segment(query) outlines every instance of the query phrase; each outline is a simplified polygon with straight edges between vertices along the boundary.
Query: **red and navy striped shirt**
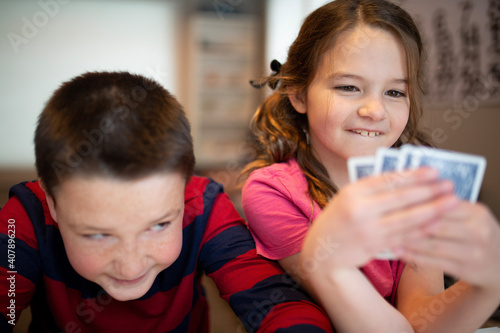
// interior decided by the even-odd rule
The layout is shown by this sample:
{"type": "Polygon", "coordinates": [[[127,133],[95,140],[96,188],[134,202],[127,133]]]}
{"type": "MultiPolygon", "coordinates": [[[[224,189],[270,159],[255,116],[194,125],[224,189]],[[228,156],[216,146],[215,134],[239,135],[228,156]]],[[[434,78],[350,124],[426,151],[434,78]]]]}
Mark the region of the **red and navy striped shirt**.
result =
{"type": "Polygon", "coordinates": [[[194,176],[185,189],[185,209],[183,223],[183,245],[179,258],[169,267],[160,273],[149,291],[139,299],[125,302],[114,300],[98,285],[80,276],[69,263],[57,224],[50,216],[44,193],[36,182],[27,182],[11,187],[10,199],[0,211],[0,307],[0,332],[11,331],[22,310],[31,304],[32,320],[30,331],[41,332],[208,332],[207,304],[201,283],[202,273],[206,274],[214,280],[222,296],[230,305],[242,322],[248,332],[332,332],[331,324],[326,314],[310,300],[282,270],[278,265],[257,255],[254,242],[244,223],[220,185],[206,178],[194,176]],[[14,234],[10,225],[15,224],[14,234]]]}

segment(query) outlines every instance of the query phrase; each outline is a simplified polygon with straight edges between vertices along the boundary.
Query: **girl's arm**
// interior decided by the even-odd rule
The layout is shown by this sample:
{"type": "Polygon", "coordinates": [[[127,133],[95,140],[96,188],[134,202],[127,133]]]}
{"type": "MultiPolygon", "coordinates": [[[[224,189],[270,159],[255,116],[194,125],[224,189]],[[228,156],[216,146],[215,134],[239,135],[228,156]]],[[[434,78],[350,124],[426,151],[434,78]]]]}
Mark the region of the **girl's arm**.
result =
{"type": "Polygon", "coordinates": [[[407,265],[404,270],[399,285],[397,298],[398,308],[411,324],[415,332],[436,333],[448,332],[461,333],[471,333],[478,329],[489,317],[499,303],[498,294],[492,293],[484,289],[472,286],[464,281],[459,281],[444,291],[438,292],[429,288],[435,281],[442,280],[442,272],[431,268],[416,267],[415,265],[407,265]]]}
{"type": "MultiPolygon", "coordinates": [[[[324,307],[338,332],[389,332],[408,333],[413,332],[411,325],[402,314],[385,300],[358,269],[369,261],[379,252],[387,248],[398,248],[413,240],[424,238],[428,235],[428,231],[442,214],[453,209],[457,203],[451,184],[438,181],[436,173],[428,168],[396,175],[395,179],[389,176],[368,178],[347,186],[340,191],[312,224],[304,242],[301,254],[294,258],[290,257],[280,262],[286,269],[290,264],[301,269],[300,282],[324,307]]],[[[442,276],[440,280],[430,280],[431,284],[425,285],[423,293],[428,294],[439,292],[438,286],[442,286],[442,276]]]]}
{"type": "Polygon", "coordinates": [[[310,263],[311,267],[303,267],[301,271],[297,270],[301,263],[300,252],[279,261],[280,265],[294,277],[322,306],[327,312],[337,332],[388,332],[409,333],[413,331],[410,325],[403,315],[383,298],[359,269],[355,268],[343,269],[330,273],[320,267],[321,263],[316,266],[310,260],[302,261],[310,263]]]}
{"type": "MultiPolygon", "coordinates": [[[[488,209],[481,205],[460,201],[440,182],[433,182],[424,169],[401,177],[391,190],[384,189],[383,178],[374,177],[342,189],[313,224],[305,240],[297,265],[302,268],[302,284],[322,303],[339,332],[357,332],[361,331],[380,332],[474,332],[497,307],[500,301],[500,229],[496,220],[488,209]],[[406,266],[398,288],[397,311],[385,301],[356,269],[384,247],[394,249],[403,260],[410,263],[406,266]],[[463,280],[443,292],[443,271],[463,280]]],[[[281,260],[282,265],[287,266],[287,260],[281,260]]]]}
{"type": "Polygon", "coordinates": [[[439,223],[433,226],[431,236],[409,243],[400,250],[403,259],[417,263],[406,267],[401,278],[398,293],[398,307],[409,319],[417,332],[472,332],[483,324],[495,310],[500,302],[500,228],[493,214],[483,205],[462,201],[455,209],[443,215],[439,223]],[[442,267],[445,271],[461,280],[445,291],[434,295],[427,295],[420,292],[432,277],[432,267],[442,267]]]}

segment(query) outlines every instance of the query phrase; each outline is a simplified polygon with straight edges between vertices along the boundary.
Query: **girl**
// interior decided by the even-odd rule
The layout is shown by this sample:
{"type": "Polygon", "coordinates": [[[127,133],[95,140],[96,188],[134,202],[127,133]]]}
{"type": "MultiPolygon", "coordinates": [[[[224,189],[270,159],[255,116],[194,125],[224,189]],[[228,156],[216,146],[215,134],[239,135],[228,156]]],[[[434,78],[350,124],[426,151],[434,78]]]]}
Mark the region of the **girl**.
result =
{"type": "Polygon", "coordinates": [[[422,168],[418,170],[366,178],[348,185],[347,159],[352,156],[374,154],[378,147],[398,147],[405,143],[429,145],[418,126],[422,110],[421,72],[423,49],[419,32],[410,16],[398,6],[383,0],[337,0],[325,5],[309,15],[289,50],[287,62],[281,66],[276,61],[271,65],[275,72],[267,81],[275,89],[253,117],[252,128],[260,143],[261,153],[258,159],[248,165],[245,171],[251,173],[243,188],[243,208],[260,255],[276,260],[323,305],[338,332],[473,332],[488,318],[500,302],[500,227],[486,206],[461,201],[454,195],[452,183],[439,180],[435,170],[422,168]],[[375,254],[389,247],[402,261],[373,260],[375,254]],[[444,291],[443,271],[459,278],[458,282],[444,291]]]}

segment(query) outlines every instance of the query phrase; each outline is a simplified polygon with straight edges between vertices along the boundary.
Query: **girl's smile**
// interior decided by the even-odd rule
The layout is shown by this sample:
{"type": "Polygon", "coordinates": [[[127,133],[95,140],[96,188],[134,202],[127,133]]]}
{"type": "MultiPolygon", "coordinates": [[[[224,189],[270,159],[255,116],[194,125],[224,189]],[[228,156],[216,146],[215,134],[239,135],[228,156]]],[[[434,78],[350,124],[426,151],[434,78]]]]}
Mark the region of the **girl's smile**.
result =
{"type": "Polygon", "coordinates": [[[374,137],[378,136],[383,133],[382,132],[374,130],[364,129],[354,129],[349,131],[360,135],[366,137],[374,137]]]}

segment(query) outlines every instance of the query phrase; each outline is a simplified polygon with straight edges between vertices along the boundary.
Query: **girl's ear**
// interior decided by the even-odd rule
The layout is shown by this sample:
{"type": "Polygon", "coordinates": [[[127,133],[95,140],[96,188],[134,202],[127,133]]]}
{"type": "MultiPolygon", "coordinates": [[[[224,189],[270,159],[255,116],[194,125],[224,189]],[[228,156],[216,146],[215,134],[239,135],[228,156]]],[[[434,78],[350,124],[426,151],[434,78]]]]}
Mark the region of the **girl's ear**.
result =
{"type": "Polygon", "coordinates": [[[305,114],[307,110],[306,97],[304,92],[302,91],[296,92],[298,91],[289,91],[288,93],[288,97],[291,103],[294,108],[298,113],[305,114]]]}
{"type": "Polygon", "coordinates": [[[49,195],[46,189],[46,187],[44,183],[40,177],[38,180],[38,181],[41,188],[45,193],[47,203],[52,219],[57,222],[57,215],[55,207],[55,202],[53,198],[49,195]]]}

